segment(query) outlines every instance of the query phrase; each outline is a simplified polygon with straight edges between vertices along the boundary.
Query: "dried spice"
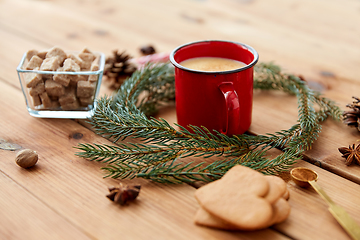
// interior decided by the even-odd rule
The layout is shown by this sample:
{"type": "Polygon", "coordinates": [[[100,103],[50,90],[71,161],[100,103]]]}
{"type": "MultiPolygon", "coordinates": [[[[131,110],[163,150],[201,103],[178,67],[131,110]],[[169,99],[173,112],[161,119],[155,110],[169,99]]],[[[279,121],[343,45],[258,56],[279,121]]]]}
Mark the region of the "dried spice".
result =
{"type": "Polygon", "coordinates": [[[140,52],[144,55],[150,55],[156,53],[156,51],[154,47],[150,45],[146,45],[148,46],[144,46],[140,48],[140,52]]]}
{"type": "Polygon", "coordinates": [[[109,199],[121,205],[125,205],[128,201],[132,201],[136,199],[139,194],[141,186],[139,185],[128,186],[124,186],[121,184],[120,183],[119,187],[110,187],[109,190],[110,193],[107,196],[109,199]]]}
{"type": "Polygon", "coordinates": [[[129,61],[132,57],[129,55],[124,51],[120,53],[119,54],[118,50],[114,50],[113,52],[113,56],[107,57],[106,59],[104,71],[104,76],[106,76],[106,79],[109,84],[110,87],[114,89],[118,89],[126,78],[131,76],[135,71],[137,68],[133,63],[129,61]]]}
{"type": "Polygon", "coordinates": [[[354,143],[351,147],[350,144],[348,148],[344,147],[342,147],[338,148],[339,152],[343,154],[342,158],[343,157],[346,158],[345,164],[347,165],[351,165],[354,162],[360,165],[360,144],[358,144],[355,148],[355,144],[354,143]]]}
{"type": "Polygon", "coordinates": [[[36,151],[29,149],[26,149],[19,151],[16,156],[15,160],[17,164],[18,165],[23,168],[28,168],[32,167],[37,163],[38,159],[38,154],[36,151]]]}
{"type": "Polygon", "coordinates": [[[352,110],[346,111],[343,114],[343,122],[349,126],[351,126],[356,127],[360,132],[360,99],[357,97],[353,96],[352,98],[354,99],[352,104],[345,105],[352,110]]]}

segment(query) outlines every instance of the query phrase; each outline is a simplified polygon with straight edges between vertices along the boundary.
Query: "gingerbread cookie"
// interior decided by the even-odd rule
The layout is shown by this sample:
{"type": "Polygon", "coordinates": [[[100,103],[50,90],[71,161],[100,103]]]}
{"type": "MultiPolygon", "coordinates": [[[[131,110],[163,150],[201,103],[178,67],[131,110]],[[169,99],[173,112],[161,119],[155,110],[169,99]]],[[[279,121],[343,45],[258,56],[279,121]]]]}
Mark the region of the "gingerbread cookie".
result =
{"type": "Polygon", "coordinates": [[[237,230],[237,227],[223,220],[212,215],[201,207],[200,207],[196,213],[194,220],[194,221],[196,224],[204,226],[213,228],[217,228],[227,230],[237,230]]]}
{"type": "Polygon", "coordinates": [[[264,198],[272,204],[285,194],[287,187],[286,188],[286,183],[279,177],[271,175],[267,175],[269,176],[263,176],[266,178],[269,183],[270,188],[268,194],[264,198]]]}
{"type": "Polygon", "coordinates": [[[266,176],[250,168],[238,165],[229,170],[222,178],[206,185],[200,188],[195,192],[195,196],[201,206],[195,216],[194,220],[196,224],[204,226],[229,230],[256,230],[266,228],[274,224],[284,221],[288,216],[290,212],[290,206],[285,199],[288,194],[286,184],[281,178],[273,176],[266,176]]]}
{"type": "Polygon", "coordinates": [[[211,214],[235,226],[240,229],[250,230],[259,228],[267,223],[272,219],[273,211],[271,204],[263,198],[268,192],[269,188],[269,184],[262,174],[245,167],[239,165],[234,167],[219,180],[204,186],[197,190],[195,196],[203,208],[211,214]]]}

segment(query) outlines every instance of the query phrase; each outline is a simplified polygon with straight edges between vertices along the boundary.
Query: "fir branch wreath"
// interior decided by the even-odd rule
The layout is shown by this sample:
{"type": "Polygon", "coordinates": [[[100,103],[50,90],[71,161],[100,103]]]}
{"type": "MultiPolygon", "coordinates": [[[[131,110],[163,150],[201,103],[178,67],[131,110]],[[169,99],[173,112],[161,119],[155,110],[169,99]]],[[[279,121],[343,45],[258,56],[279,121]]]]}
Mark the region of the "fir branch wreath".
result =
{"type": "Polygon", "coordinates": [[[95,132],[113,141],[117,145],[97,144],[79,144],[76,148],[81,151],[75,155],[94,161],[108,163],[104,168],[108,174],[104,177],[121,178],[131,178],[139,177],[163,183],[192,183],[196,181],[209,182],[220,178],[232,167],[239,164],[249,167],[265,174],[278,174],[286,170],[300,158],[302,152],[309,149],[321,130],[320,123],[329,117],[339,120],[342,113],[340,109],[334,102],[308,87],[305,81],[294,75],[282,73],[280,67],[272,63],[258,63],[254,69],[254,89],[271,90],[279,90],[296,96],[298,100],[298,122],[289,129],[269,134],[255,136],[247,134],[232,136],[227,136],[218,132],[213,133],[203,127],[189,126],[193,131],[189,131],[182,126],[177,125],[178,129],[173,128],[165,119],[157,119],[150,116],[162,105],[175,100],[174,67],[167,63],[165,64],[149,64],[128,78],[113,96],[105,96],[97,100],[97,107],[91,121],[95,132]],[[192,162],[187,163],[180,160],[189,157],[196,157],[207,158],[221,156],[223,160],[215,160],[208,164],[192,162]],[[267,151],[274,148],[282,149],[283,153],[269,160],[265,155],[267,151]],[[138,143],[122,142],[128,137],[138,139],[138,143]]]}

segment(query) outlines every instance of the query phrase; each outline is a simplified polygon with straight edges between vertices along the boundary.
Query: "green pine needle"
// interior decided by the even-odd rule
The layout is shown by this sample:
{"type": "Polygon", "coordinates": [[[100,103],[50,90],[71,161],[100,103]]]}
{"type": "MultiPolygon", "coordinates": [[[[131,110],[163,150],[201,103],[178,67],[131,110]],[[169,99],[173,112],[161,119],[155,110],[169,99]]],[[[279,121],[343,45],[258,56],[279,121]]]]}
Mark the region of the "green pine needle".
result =
{"type": "Polygon", "coordinates": [[[97,133],[113,141],[117,145],[79,144],[76,148],[81,151],[75,155],[94,161],[104,162],[108,164],[104,169],[108,173],[105,177],[120,178],[132,178],[139,177],[165,183],[191,183],[195,181],[209,182],[220,178],[232,167],[239,164],[249,167],[265,174],[277,174],[287,170],[300,158],[302,152],[311,148],[312,144],[317,138],[321,130],[320,123],[330,117],[339,120],[342,112],[334,102],[321,96],[321,94],[311,89],[299,77],[289,74],[282,73],[280,68],[272,63],[261,63],[255,66],[254,88],[265,90],[279,90],[296,96],[298,100],[298,122],[289,129],[263,135],[252,136],[246,134],[234,136],[227,136],[218,132],[212,132],[203,127],[190,126],[191,132],[180,125],[178,131],[163,119],[156,119],[151,116],[160,106],[175,100],[174,69],[170,64],[150,64],[135,73],[125,81],[119,90],[112,96],[108,96],[98,99],[95,113],[91,120],[92,125],[97,133]],[[184,163],[180,160],[188,157],[199,158],[222,157],[223,160],[216,160],[209,163],[201,162],[184,163]],[[271,160],[266,157],[267,151],[274,148],[282,149],[283,153],[271,160]],[[129,137],[138,139],[141,143],[120,143],[129,137]]]}

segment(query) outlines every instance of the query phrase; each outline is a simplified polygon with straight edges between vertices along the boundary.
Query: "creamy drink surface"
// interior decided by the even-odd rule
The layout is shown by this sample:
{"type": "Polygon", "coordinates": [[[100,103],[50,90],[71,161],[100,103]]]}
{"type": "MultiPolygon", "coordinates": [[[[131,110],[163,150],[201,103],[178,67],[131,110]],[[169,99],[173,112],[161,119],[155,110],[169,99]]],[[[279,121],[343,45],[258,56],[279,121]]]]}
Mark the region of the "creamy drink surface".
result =
{"type": "Polygon", "coordinates": [[[193,70],[205,71],[210,72],[227,71],[237,69],[246,66],[246,64],[242,62],[239,61],[226,58],[212,57],[198,57],[196,58],[191,58],[180,62],[180,65],[193,70]]]}

